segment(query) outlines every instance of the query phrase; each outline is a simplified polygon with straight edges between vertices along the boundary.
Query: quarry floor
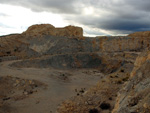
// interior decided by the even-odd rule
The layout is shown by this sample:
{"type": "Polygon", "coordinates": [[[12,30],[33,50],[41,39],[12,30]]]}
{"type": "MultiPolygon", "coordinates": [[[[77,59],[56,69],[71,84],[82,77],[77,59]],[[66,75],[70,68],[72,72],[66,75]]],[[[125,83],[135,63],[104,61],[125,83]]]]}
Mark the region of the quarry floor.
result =
{"type": "Polygon", "coordinates": [[[81,94],[79,93],[84,93],[91,87],[95,85],[100,79],[104,77],[102,73],[97,70],[93,69],[78,69],[62,70],[50,68],[22,68],[10,67],[9,65],[14,62],[17,62],[17,60],[13,60],[15,61],[4,61],[0,63],[0,113],[55,113],[58,106],[64,101],[72,97],[81,94]]]}

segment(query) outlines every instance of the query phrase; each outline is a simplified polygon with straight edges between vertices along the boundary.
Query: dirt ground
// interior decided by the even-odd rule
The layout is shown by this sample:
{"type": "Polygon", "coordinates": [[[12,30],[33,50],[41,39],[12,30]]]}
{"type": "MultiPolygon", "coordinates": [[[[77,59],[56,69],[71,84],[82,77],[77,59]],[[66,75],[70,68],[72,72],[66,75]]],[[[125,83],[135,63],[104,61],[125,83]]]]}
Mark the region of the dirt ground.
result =
{"type": "Polygon", "coordinates": [[[58,106],[65,100],[77,95],[80,95],[80,93],[86,92],[89,88],[95,85],[100,79],[104,77],[104,75],[97,70],[93,69],[83,69],[77,70],[79,69],[69,70],[59,70],[51,68],[20,68],[10,67],[9,65],[16,61],[5,61],[0,63],[0,113],[55,113],[58,106]]]}
{"type": "Polygon", "coordinates": [[[63,102],[58,108],[58,112],[61,113],[111,113],[114,108],[114,107],[119,90],[121,89],[124,83],[128,81],[130,75],[131,69],[132,71],[133,64],[128,63],[128,64],[125,65],[121,67],[115,72],[108,74],[104,75],[106,76],[100,80],[99,81],[95,86],[89,89],[86,93],[80,94],[77,96],[73,97],[70,99],[63,102]]]}

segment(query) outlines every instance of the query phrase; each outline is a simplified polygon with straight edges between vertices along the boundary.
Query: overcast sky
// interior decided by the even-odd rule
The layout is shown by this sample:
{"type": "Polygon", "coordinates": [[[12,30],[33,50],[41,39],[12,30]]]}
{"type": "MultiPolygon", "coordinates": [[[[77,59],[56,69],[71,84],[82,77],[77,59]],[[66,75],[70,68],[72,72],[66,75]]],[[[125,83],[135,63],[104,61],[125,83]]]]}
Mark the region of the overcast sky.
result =
{"type": "Polygon", "coordinates": [[[63,27],[69,25],[81,26],[84,30],[84,35],[90,36],[107,35],[123,35],[131,33],[137,31],[146,31],[150,30],[150,0],[0,0],[0,35],[3,35],[13,33],[20,33],[24,31],[31,25],[35,24],[48,23],[53,25],[56,27],[63,27]]]}

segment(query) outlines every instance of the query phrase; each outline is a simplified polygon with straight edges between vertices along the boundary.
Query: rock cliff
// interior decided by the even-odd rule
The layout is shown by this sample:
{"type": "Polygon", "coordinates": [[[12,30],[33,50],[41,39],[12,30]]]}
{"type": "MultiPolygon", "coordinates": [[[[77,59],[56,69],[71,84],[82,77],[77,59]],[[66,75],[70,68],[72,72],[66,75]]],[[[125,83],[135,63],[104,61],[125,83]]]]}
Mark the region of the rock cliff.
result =
{"type": "Polygon", "coordinates": [[[104,71],[110,72],[110,71],[114,70],[121,65],[125,64],[125,62],[132,62],[132,64],[140,52],[149,46],[150,38],[148,35],[149,32],[139,32],[145,35],[139,35],[139,33],[134,33],[128,36],[120,36],[98,37],[83,37],[83,30],[79,27],[69,26],[62,28],[56,28],[49,24],[42,24],[40,25],[34,25],[30,27],[24,32],[22,34],[18,34],[0,37],[0,56],[2,60],[17,59],[31,59],[30,64],[25,62],[29,60],[13,65],[18,66],[24,64],[25,67],[33,66],[34,67],[39,67],[39,65],[43,67],[49,67],[51,66],[57,68],[99,68],[104,71]],[[103,69],[104,65],[108,67],[108,71],[103,69]],[[43,63],[48,61],[48,64],[43,63]],[[54,64],[53,61],[57,61],[54,64]],[[37,61],[38,58],[38,63],[37,61]]]}
{"type": "Polygon", "coordinates": [[[134,69],[133,70],[131,74],[131,76],[130,80],[126,83],[125,83],[123,88],[119,93],[115,107],[113,111],[113,113],[149,113],[150,109],[150,93],[149,95],[150,87],[150,75],[149,77],[150,69],[150,51],[148,50],[146,51],[141,53],[136,60],[134,69]]]}
{"type": "Polygon", "coordinates": [[[0,39],[0,56],[21,56],[26,58],[27,57],[37,57],[37,55],[42,55],[63,54],[69,54],[83,52],[125,52],[123,51],[136,52],[141,51],[145,48],[149,47],[150,37],[147,36],[149,32],[135,33],[125,37],[119,37],[114,36],[106,37],[83,37],[83,32],[82,28],[79,27],[69,26],[62,28],[56,28],[53,26],[49,24],[42,24],[40,25],[34,25],[28,28],[27,31],[23,32],[22,34],[18,34],[6,36],[1,36],[0,39]],[[145,34],[143,35],[138,35],[140,34],[145,34]],[[21,52],[24,51],[23,53],[21,52]]]}

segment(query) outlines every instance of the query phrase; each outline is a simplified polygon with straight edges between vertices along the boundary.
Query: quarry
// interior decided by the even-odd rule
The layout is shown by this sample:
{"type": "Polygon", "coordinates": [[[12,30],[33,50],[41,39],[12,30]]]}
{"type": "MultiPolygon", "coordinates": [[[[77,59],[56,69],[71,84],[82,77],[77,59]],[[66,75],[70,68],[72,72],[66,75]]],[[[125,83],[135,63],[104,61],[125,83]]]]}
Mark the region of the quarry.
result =
{"type": "Polygon", "coordinates": [[[56,28],[52,25],[48,24],[40,24],[31,26],[24,32],[20,34],[13,34],[2,36],[0,36],[0,113],[149,113],[150,111],[150,68],[150,31],[137,32],[124,36],[107,36],[87,37],[83,36],[83,30],[81,27],[73,26],[67,26],[63,28],[56,28]]]}

